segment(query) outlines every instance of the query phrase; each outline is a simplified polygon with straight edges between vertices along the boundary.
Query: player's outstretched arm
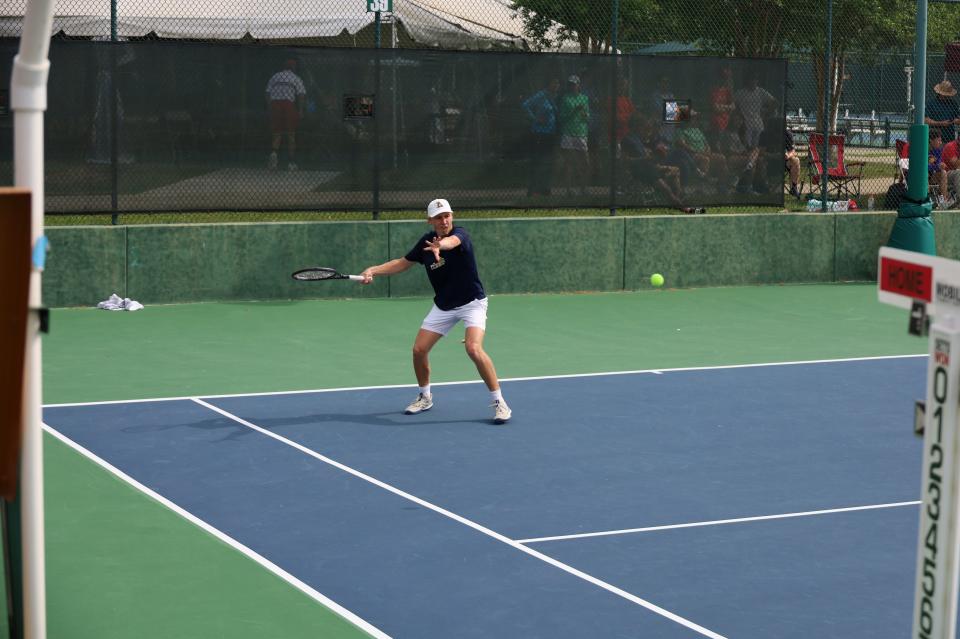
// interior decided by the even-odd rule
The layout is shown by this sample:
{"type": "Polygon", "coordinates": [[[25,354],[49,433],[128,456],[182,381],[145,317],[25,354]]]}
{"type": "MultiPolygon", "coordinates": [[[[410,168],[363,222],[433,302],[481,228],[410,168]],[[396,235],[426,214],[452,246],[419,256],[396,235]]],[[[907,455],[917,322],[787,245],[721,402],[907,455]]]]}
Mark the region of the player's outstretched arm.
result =
{"type": "Polygon", "coordinates": [[[371,283],[376,276],[387,276],[403,272],[409,269],[415,263],[403,258],[398,258],[379,265],[369,267],[360,274],[364,278],[361,283],[366,284],[371,283]]]}

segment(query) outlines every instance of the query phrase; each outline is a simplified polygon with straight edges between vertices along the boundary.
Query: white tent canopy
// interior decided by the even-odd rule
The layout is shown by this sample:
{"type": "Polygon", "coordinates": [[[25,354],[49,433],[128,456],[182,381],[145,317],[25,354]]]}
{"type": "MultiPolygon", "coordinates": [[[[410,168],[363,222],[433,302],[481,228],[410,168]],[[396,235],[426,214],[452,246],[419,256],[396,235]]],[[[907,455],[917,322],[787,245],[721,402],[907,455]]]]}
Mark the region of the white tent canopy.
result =
{"type": "MultiPolygon", "coordinates": [[[[356,33],[374,22],[374,14],[366,12],[366,0],[184,0],[117,0],[117,35],[122,38],[140,37],[153,33],[163,38],[206,39],[239,39],[248,34],[258,40],[331,37],[356,33]]],[[[529,49],[522,22],[507,0],[394,0],[394,15],[413,40],[426,46],[449,48],[500,48],[529,49]]],[[[57,0],[52,30],[72,36],[101,38],[110,35],[110,0],[57,0]]],[[[7,0],[12,6],[0,16],[0,34],[19,35],[26,0],[7,0]]],[[[568,43],[562,50],[579,50],[573,43],[568,43]]]]}

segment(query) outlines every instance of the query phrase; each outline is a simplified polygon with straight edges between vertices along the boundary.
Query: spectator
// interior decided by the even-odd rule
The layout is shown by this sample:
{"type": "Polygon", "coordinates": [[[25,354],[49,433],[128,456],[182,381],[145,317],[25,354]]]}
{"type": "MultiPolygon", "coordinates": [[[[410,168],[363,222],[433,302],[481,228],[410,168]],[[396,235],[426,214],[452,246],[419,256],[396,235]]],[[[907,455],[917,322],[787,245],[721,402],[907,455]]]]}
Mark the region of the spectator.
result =
{"type": "Polygon", "coordinates": [[[590,119],[590,110],[587,96],[580,92],[580,78],[576,75],[570,75],[567,81],[568,91],[560,99],[559,110],[561,139],[560,143],[565,182],[568,188],[577,183],[581,195],[585,194],[585,187],[589,171],[588,140],[588,123],[590,119]]]}
{"type": "Polygon", "coordinates": [[[795,197],[800,198],[798,185],[800,170],[800,160],[797,154],[792,133],[788,128],[784,128],[784,149],[785,169],[789,174],[790,184],[789,193],[795,197]]]}
{"type": "Polygon", "coordinates": [[[270,127],[272,135],[271,151],[268,162],[269,168],[276,169],[278,154],[283,138],[287,138],[287,150],[288,170],[297,170],[295,161],[296,147],[296,131],[303,113],[306,94],[304,83],[296,73],[297,61],[289,58],[285,63],[284,68],[273,75],[267,83],[266,96],[270,114],[270,127]]]}
{"type": "Polygon", "coordinates": [[[740,190],[749,189],[751,185],[749,180],[752,179],[752,171],[748,173],[746,168],[750,157],[749,151],[744,145],[740,136],[736,132],[739,127],[739,115],[734,113],[728,128],[717,136],[717,142],[714,148],[724,156],[730,174],[734,175],[730,188],[740,190]]]}
{"type": "Polygon", "coordinates": [[[555,78],[550,80],[544,88],[525,100],[522,105],[530,124],[531,140],[527,195],[550,195],[553,174],[557,128],[557,98],[560,82],[555,78]]]}
{"type": "Polygon", "coordinates": [[[949,198],[954,200],[955,203],[960,192],[960,142],[953,140],[943,145],[941,159],[947,172],[948,182],[950,191],[949,198]]]}
{"type": "Polygon", "coordinates": [[[615,125],[614,132],[617,155],[621,153],[622,142],[630,130],[631,122],[636,111],[636,109],[629,95],[629,81],[625,78],[621,78],[618,83],[618,93],[615,101],[614,108],[615,125]]]}
{"type": "Polygon", "coordinates": [[[939,189],[939,193],[936,197],[936,202],[937,208],[942,209],[948,208],[954,204],[953,200],[948,200],[948,192],[947,169],[942,159],[943,149],[942,135],[938,128],[931,128],[929,134],[928,175],[929,184],[936,184],[939,189]]]}
{"type": "Polygon", "coordinates": [[[956,137],[955,125],[960,123],[960,108],[953,98],[958,92],[947,79],[933,86],[935,96],[926,102],[924,123],[936,128],[941,132],[943,142],[953,141],[956,137]]]}
{"type": "Polygon", "coordinates": [[[682,125],[676,135],[677,146],[684,150],[692,159],[698,175],[702,178],[711,175],[722,182],[727,180],[727,166],[723,155],[713,150],[704,132],[699,127],[699,112],[691,110],[687,119],[682,125]]]}
{"type": "MultiPolygon", "coordinates": [[[[749,152],[747,171],[753,174],[760,152],[760,138],[764,130],[764,123],[768,112],[776,109],[777,101],[773,96],[759,85],[759,76],[755,73],[750,76],[747,88],[736,91],[734,99],[737,110],[743,120],[743,141],[749,152]]],[[[753,180],[751,175],[750,184],[753,180]]]]}
{"type": "Polygon", "coordinates": [[[733,75],[732,70],[728,65],[721,68],[721,81],[711,90],[710,97],[711,117],[710,122],[711,134],[715,144],[723,133],[727,131],[731,120],[731,115],[735,108],[733,86],[733,75]]]}
{"type": "Polygon", "coordinates": [[[601,112],[598,87],[591,82],[590,68],[583,68],[576,74],[580,79],[580,91],[582,95],[586,96],[589,113],[587,124],[588,158],[590,165],[590,174],[589,178],[593,179],[593,172],[599,168],[598,155],[600,148],[601,131],[600,120],[601,112]]]}
{"type": "Polygon", "coordinates": [[[680,168],[666,163],[664,152],[665,148],[656,135],[654,125],[644,121],[638,112],[631,118],[630,129],[624,137],[622,144],[623,162],[630,178],[628,182],[631,186],[652,187],[664,195],[672,205],[683,209],[682,195],[683,191],[680,182],[680,168]]]}

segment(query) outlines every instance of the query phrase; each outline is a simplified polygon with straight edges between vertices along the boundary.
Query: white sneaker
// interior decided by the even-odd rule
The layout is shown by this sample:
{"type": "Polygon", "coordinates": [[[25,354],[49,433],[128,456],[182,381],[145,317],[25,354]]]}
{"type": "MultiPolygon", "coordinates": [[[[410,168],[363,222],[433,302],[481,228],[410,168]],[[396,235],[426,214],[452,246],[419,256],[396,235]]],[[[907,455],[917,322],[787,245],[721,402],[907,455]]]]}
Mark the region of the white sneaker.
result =
{"type": "Polygon", "coordinates": [[[431,409],[433,405],[432,396],[426,396],[421,393],[413,402],[406,407],[404,413],[410,415],[419,413],[431,409]]]}
{"type": "Polygon", "coordinates": [[[275,169],[277,166],[277,152],[272,152],[268,158],[268,169],[275,169]]]}
{"type": "Polygon", "coordinates": [[[512,414],[511,410],[503,399],[495,401],[492,405],[494,408],[494,424],[502,424],[510,420],[512,414]]]}

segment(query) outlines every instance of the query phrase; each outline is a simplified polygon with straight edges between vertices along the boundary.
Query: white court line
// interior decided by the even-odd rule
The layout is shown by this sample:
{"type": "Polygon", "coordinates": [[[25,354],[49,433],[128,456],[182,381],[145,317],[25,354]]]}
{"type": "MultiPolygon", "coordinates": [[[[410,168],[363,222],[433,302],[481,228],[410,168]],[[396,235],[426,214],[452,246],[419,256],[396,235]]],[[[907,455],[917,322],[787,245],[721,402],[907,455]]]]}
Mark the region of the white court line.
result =
{"type": "Polygon", "coordinates": [[[534,538],[517,540],[518,543],[525,544],[552,541],[556,541],[618,535],[647,532],[728,524],[771,520],[859,511],[919,505],[922,501],[908,501],[891,503],[810,511],[709,521],[626,529],[534,538]]]}
{"type": "Polygon", "coordinates": [[[509,546],[634,603],[711,639],[726,639],[725,637],[676,614],[537,551],[475,522],[415,496],[325,456],[309,448],[254,424],[206,402],[194,396],[193,401],[255,431],[272,438],[318,460],[421,506],[460,523],[509,546]]]}
{"type": "Polygon", "coordinates": [[[79,453],[182,517],[251,559],[305,594],[338,614],[376,639],[392,639],[389,635],[314,589],[251,549],[149,488],[48,425],[43,423],[43,429],[79,453]]]}
{"type": "MultiPolygon", "coordinates": [[[[527,381],[644,374],[661,374],[671,372],[681,372],[798,365],[827,364],[849,362],[928,357],[927,353],[916,354],[861,357],[744,364],[691,367],[665,368],[603,372],[505,378],[500,382],[527,381]]],[[[390,385],[345,387],[302,390],[225,394],[205,394],[201,396],[212,399],[335,392],[408,388],[414,388],[417,384],[394,384],[390,385]]],[[[192,400],[194,396],[170,397],[66,403],[44,404],[44,408],[71,407],[135,403],[192,400]]],[[[481,384],[482,379],[444,382],[433,382],[431,386],[446,386],[470,384],[481,384]]]]}

